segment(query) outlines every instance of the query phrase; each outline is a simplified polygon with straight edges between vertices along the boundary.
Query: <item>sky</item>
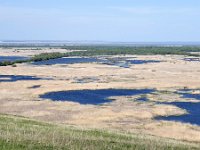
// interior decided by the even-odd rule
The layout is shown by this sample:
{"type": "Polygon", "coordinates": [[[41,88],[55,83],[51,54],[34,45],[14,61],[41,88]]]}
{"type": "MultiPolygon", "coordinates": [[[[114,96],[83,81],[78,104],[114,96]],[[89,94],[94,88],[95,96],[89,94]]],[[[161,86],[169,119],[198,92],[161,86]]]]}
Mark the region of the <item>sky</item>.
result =
{"type": "Polygon", "coordinates": [[[0,40],[57,40],[80,41],[89,41],[130,42],[180,42],[200,41],[200,0],[97,0],[29,0],[0,0],[0,40]]]}

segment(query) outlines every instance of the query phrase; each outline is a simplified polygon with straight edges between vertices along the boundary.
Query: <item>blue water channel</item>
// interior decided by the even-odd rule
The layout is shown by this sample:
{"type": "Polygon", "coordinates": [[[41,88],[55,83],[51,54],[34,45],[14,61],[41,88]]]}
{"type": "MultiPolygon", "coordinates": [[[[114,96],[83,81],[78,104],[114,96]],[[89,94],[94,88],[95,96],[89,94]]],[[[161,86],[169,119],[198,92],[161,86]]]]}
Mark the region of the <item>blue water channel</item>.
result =
{"type": "Polygon", "coordinates": [[[0,62],[8,61],[13,62],[19,60],[24,60],[28,59],[28,57],[14,56],[0,56],[0,62]]]}
{"type": "Polygon", "coordinates": [[[63,64],[70,64],[83,63],[87,63],[100,62],[100,60],[96,58],[92,58],[80,57],[75,58],[69,57],[65,57],[61,58],[53,59],[42,61],[34,62],[31,64],[38,65],[48,65],[63,64]]]}
{"type": "Polygon", "coordinates": [[[131,58],[127,57],[129,58],[124,57],[126,58],[106,58],[102,59],[100,56],[99,58],[93,57],[62,57],[64,58],[52,59],[43,61],[35,62],[31,63],[34,65],[47,65],[64,64],[68,64],[85,63],[98,63],[117,66],[124,68],[128,68],[132,65],[130,64],[140,64],[153,63],[157,63],[161,61],[151,60],[128,60],[131,58]]]}
{"type": "Polygon", "coordinates": [[[194,57],[196,58],[186,58],[182,59],[185,61],[194,62],[200,62],[200,58],[198,57],[194,57]]]}
{"type": "Polygon", "coordinates": [[[41,80],[50,80],[50,78],[40,78],[35,76],[31,76],[17,75],[0,75],[0,82],[11,82],[22,81],[26,81],[41,80]]]}

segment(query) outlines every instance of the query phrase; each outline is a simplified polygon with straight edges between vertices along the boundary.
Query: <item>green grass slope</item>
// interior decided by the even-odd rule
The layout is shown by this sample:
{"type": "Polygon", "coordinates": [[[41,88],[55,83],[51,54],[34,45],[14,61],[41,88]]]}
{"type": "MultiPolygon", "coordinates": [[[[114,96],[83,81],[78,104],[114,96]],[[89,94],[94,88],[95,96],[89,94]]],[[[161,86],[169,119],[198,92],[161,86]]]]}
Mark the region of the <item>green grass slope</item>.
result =
{"type": "Polygon", "coordinates": [[[0,115],[0,150],[30,150],[34,149],[38,150],[69,149],[73,149],[77,150],[81,149],[90,150],[107,150],[111,149],[118,150],[122,149],[125,150],[134,150],[132,149],[141,150],[154,150],[159,149],[166,150],[199,149],[199,145],[183,142],[149,136],[130,134],[126,134],[114,133],[106,131],[92,130],[82,130],[64,126],[65,125],[57,125],[35,121],[24,118],[4,115],[0,115]]]}

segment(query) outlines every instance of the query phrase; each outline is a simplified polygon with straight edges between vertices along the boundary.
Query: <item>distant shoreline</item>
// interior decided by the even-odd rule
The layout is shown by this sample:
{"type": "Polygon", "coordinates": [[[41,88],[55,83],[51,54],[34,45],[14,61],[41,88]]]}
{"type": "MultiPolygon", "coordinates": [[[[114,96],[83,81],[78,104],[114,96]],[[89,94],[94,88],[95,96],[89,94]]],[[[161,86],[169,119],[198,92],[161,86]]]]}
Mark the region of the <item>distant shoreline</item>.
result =
{"type": "Polygon", "coordinates": [[[200,42],[116,42],[98,41],[70,41],[52,40],[1,40],[0,42],[0,46],[37,46],[72,46],[85,45],[89,45],[89,46],[93,45],[114,46],[164,46],[168,47],[175,46],[181,47],[179,46],[200,46],[200,42]]]}

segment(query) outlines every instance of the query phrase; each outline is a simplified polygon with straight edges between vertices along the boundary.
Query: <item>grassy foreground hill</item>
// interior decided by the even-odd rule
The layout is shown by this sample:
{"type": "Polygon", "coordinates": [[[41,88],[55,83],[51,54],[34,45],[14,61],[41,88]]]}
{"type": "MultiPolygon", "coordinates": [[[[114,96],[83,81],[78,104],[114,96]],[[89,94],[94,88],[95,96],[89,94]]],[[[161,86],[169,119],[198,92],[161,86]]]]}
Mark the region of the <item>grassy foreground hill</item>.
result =
{"type": "Polygon", "coordinates": [[[126,150],[130,149],[143,150],[169,150],[196,149],[200,148],[198,144],[184,142],[162,138],[144,135],[129,134],[115,133],[107,131],[93,130],[83,130],[65,126],[63,125],[58,125],[31,120],[26,118],[4,115],[0,115],[0,150],[29,150],[36,149],[41,150],[45,149],[49,150],[58,149],[75,149],[96,150],[112,149],[119,150],[121,149],[126,150]]]}

